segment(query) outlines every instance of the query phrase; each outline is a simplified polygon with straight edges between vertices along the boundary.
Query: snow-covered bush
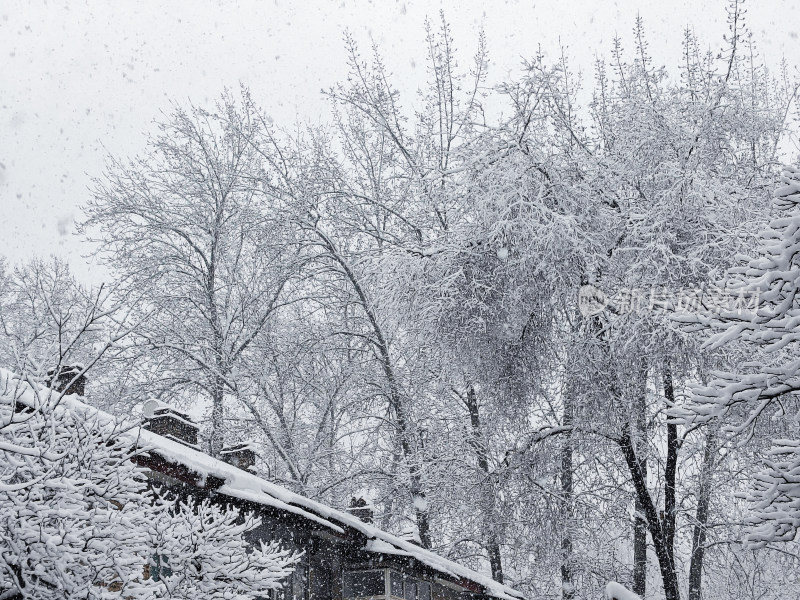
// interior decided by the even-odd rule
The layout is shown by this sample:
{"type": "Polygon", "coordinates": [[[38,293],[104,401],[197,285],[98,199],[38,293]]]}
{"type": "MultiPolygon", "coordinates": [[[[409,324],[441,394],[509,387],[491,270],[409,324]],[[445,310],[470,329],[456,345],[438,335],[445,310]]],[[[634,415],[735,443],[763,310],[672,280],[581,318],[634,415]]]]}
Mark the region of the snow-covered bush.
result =
{"type": "Polygon", "coordinates": [[[256,518],[203,503],[171,504],[148,489],[143,471],[129,460],[137,450],[134,437],[118,421],[74,399],[39,387],[0,369],[0,598],[33,600],[124,598],[129,599],[170,598],[246,598],[265,594],[289,574],[296,558],[272,544],[249,550],[242,535],[259,524],[256,518]],[[166,557],[172,571],[161,577],[150,577],[147,569],[153,555],[166,557]]]}
{"type": "Polygon", "coordinates": [[[276,587],[278,582],[291,574],[297,558],[289,551],[280,549],[277,543],[262,544],[257,548],[249,548],[244,535],[261,523],[251,514],[242,515],[234,507],[226,510],[205,499],[201,502],[178,503],[171,517],[157,519],[150,528],[149,539],[155,542],[149,565],[150,572],[159,583],[158,598],[223,598],[227,600],[243,600],[257,596],[268,596],[268,590],[276,587]]]}
{"type": "Polygon", "coordinates": [[[28,599],[77,598],[143,597],[141,556],[147,553],[146,528],[148,517],[146,490],[140,471],[127,459],[131,451],[130,442],[118,435],[117,427],[111,420],[59,401],[58,395],[40,392],[4,371],[0,383],[0,451],[0,552],[5,594],[11,590],[19,597],[28,599]]]}

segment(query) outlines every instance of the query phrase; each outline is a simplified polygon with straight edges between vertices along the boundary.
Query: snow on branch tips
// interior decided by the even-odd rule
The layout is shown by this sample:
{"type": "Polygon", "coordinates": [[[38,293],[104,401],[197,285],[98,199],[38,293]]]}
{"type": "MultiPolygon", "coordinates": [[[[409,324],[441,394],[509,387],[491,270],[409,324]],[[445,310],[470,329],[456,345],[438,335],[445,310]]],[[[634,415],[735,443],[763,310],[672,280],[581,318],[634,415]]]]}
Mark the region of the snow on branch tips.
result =
{"type": "MultiPolygon", "coordinates": [[[[800,412],[796,395],[800,388],[800,362],[798,358],[800,335],[800,197],[800,170],[787,166],[782,177],[783,185],[776,190],[773,206],[777,214],[759,238],[761,243],[757,255],[729,273],[729,287],[758,300],[751,310],[724,312],[707,316],[703,324],[713,332],[706,342],[707,347],[714,348],[729,344],[740,344],[751,354],[744,373],[715,372],[709,386],[695,386],[692,399],[681,413],[685,422],[706,422],[714,418],[727,418],[731,423],[726,428],[729,433],[751,435],[760,418],[796,417],[800,412]]],[[[795,539],[800,521],[800,441],[789,439],[776,439],[747,497],[756,512],[749,520],[750,532],[747,539],[751,544],[761,547],[773,541],[789,541],[795,539]]]]}

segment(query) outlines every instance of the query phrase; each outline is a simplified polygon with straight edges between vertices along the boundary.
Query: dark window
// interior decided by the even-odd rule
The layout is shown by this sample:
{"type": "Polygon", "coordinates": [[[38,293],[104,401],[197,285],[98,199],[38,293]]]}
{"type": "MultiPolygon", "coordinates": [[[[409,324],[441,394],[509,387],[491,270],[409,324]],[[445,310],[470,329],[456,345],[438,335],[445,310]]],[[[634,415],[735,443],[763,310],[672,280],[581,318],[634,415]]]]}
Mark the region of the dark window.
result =
{"type": "Polygon", "coordinates": [[[369,571],[346,573],[343,576],[343,598],[355,598],[385,595],[385,572],[381,570],[379,571],[369,571]]]}
{"type": "Polygon", "coordinates": [[[435,584],[433,588],[433,596],[434,600],[461,600],[461,594],[455,590],[449,587],[439,584],[435,584]]]}
{"type": "Polygon", "coordinates": [[[417,584],[416,580],[409,578],[405,579],[405,600],[417,600],[417,584]]]}
{"type": "Polygon", "coordinates": [[[426,582],[419,582],[418,587],[418,600],[431,600],[431,591],[430,584],[426,582]]]}
{"type": "Polygon", "coordinates": [[[170,578],[173,574],[172,569],[170,568],[168,559],[166,555],[152,555],[150,562],[149,574],[152,579],[157,582],[165,578],[170,578]]]}
{"type": "Polygon", "coordinates": [[[332,568],[331,561],[326,557],[321,554],[315,554],[310,557],[310,600],[332,600],[332,568]]]}
{"type": "Polygon", "coordinates": [[[306,564],[301,563],[296,566],[291,578],[291,600],[306,600],[307,580],[307,573],[306,564]]]}
{"type": "Polygon", "coordinates": [[[404,598],[403,589],[403,575],[395,571],[390,571],[390,589],[391,595],[400,598],[404,598]]]}

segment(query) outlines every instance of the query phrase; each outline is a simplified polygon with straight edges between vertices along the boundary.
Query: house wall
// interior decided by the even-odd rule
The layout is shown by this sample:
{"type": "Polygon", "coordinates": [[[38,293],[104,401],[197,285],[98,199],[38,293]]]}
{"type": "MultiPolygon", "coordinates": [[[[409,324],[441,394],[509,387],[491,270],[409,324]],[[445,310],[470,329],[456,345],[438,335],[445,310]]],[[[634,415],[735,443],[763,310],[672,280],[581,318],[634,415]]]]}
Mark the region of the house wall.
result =
{"type": "Polygon", "coordinates": [[[352,549],[353,544],[348,540],[338,538],[286,513],[262,509],[256,511],[261,519],[261,524],[247,534],[247,540],[251,543],[278,541],[283,548],[304,553],[292,577],[287,582],[283,591],[274,595],[272,600],[341,600],[341,579],[345,557],[352,549]]]}

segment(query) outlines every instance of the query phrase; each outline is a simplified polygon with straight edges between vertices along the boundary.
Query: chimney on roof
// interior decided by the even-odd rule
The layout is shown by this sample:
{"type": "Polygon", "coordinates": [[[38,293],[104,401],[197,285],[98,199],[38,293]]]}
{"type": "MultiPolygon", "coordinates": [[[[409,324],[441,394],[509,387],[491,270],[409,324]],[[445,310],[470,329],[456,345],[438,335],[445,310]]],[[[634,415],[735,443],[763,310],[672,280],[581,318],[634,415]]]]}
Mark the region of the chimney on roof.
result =
{"type": "Polygon", "coordinates": [[[255,468],[256,454],[253,443],[248,441],[236,444],[224,446],[220,454],[222,459],[233,466],[252,473],[256,472],[255,468]]]}
{"type": "Polygon", "coordinates": [[[373,507],[362,497],[357,498],[353,497],[350,502],[350,505],[347,512],[358,518],[365,523],[372,524],[374,519],[373,507]]]}
{"type": "Polygon", "coordinates": [[[82,396],[85,395],[86,377],[80,372],[84,369],[84,365],[78,363],[70,365],[62,365],[48,370],[45,382],[47,386],[66,395],[75,394],[82,396]]]}
{"type": "Polygon", "coordinates": [[[186,413],[181,412],[166,404],[154,399],[150,399],[144,403],[142,410],[144,418],[143,427],[152,432],[193,448],[197,448],[199,428],[186,413]]]}
{"type": "Polygon", "coordinates": [[[416,525],[408,524],[399,535],[398,537],[406,541],[418,546],[422,547],[422,544],[418,529],[417,529],[416,525]]]}

